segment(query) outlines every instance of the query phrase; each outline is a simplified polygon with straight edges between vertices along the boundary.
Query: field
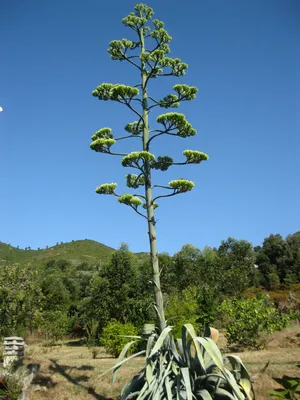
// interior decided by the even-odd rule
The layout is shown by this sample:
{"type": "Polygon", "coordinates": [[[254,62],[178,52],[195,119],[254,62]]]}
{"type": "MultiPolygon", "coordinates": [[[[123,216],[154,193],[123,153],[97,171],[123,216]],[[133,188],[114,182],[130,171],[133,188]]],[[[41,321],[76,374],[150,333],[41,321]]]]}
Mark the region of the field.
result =
{"type": "MultiPolygon", "coordinates": [[[[91,351],[74,340],[61,345],[50,348],[36,343],[29,344],[26,351],[26,363],[40,363],[40,371],[33,382],[30,396],[30,400],[90,400],[97,399],[101,400],[116,399],[120,393],[121,388],[144,364],[144,360],[140,358],[132,361],[120,371],[116,383],[112,386],[111,375],[98,379],[99,375],[115,364],[115,359],[111,357],[101,348],[96,359],[92,359],[91,351]]],[[[300,325],[298,324],[282,332],[274,333],[265,350],[255,351],[246,351],[242,353],[234,353],[240,356],[245,363],[253,380],[257,400],[271,399],[266,392],[279,386],[272,377],[280,377],[284,375],[299,376],[299,370],[296,366],[300,359],[300,325]],[[262,372],[268,362],[268,367],[262,372]]],[[[221,337],[220,346],[224,348],[225,342],[221,337]]]]}

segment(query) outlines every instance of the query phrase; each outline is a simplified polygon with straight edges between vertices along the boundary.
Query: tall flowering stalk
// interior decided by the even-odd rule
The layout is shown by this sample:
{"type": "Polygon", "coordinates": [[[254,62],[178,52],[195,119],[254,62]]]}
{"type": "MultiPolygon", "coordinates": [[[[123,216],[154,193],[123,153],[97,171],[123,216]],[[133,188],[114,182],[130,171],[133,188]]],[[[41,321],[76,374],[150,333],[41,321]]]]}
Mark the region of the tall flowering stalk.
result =
{"type": "Polygon", "coordinates": [[[117,183],[105,183],[96,188],[96,193],[113,195],[117,197],[119,202],[128,206],[141,216],[147,220],[152,268],[152,280],[158,329],[162,332],[166,328],[166,324],[161,286],[156,233],[155,209],[158,205],[157,200],[191,191],[195,185],[192,181],[184,179],[176,179],[171,181],[165,186],[152,184],[152,169],[163,171],[174,165],[198,164],[209,158],[205,153],[195,150],[187,150],[183,152],[184,160],[176,163],[170,156],[156,156],[151,153],[151,146],[154,140],[163,135],[175,136],[183,138],[187,138],[195,135],[196,131],[182,113],[170,112],[160,115],[156,118],[157,128],[149,130],[149,112],[155,108],[178,108],[181,102],[193,100],[196,96],[197,88],[183,84],[177,84],[173,86],[174,93],[167,95],[161,99],[156,99],[151,96],[148,89],[151,79],[172,76],[180,77],[184,75],[188,66],[178,58],[169,58],[170,49],[169,44],[172,39],[164,28],[164,23],[157,19],[152,19],[153,9],[144,4],[137,4],[134,11],[122,20],[123,24],[133,30],[136,35],[136,41],[125,39],[111,41],[108,50],[112,59],[126,62],[132,65],[140,75],[140,82],[134,86],[129,86],[122,84],[102,83],[91,93],[100,100],[111,100],[122,104],[131,110],[137,119],[125,126],[126,136],[114,137],[111,128],[101,128],[92,137],[91,149],[105,154],[122,156],[122,166],[137,169],[137,174],[130,173],[126,175],[126,183],[129,188],[134,189],[144,188],[144,193],[130,193],[120,194],[116,193],[117,183]],[[127,154],[120,153],[113,150],[118,141],[137,137],[140,141],[140,150],[127,154]],[[157,189],[163,194],[154,195],[157,189]]]}

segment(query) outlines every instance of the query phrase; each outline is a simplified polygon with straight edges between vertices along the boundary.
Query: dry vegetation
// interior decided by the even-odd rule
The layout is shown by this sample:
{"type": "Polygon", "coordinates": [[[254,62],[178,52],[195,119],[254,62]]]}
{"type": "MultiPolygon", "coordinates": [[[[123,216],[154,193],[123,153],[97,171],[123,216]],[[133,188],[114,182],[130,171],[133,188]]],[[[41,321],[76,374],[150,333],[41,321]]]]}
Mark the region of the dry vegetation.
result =
{"type": "MultiPolygon", "coordinates": [[[[144,360],[140,358],[130,363],[124,368],[120,370],[116,383],[112,386],[111,375],[98,379],[99,375],[114,364],[115,359],[105,354],[102,348],[96,359],[92,359],[91,351],[75,342],[75,340],[63,345],[50,348],[45,347],[40,344],[29,344],[27,348],[27,357],[26,362],[40,364],[40,372],[34,380],[30,397],[31,400],[70,400],[117,399],[121,388],[144,364],[144,360]]],[[[272,378],[284,375],[295,376],[299,375],[299,370],[296,366],[300,359],[300,324],[287,330],[274,333],[265,350],[257,351],[246,351],[239,354],[247,366],[253,379],[257,400],[271,399],[266,392],[279,386],[272,378]],[[262,372],[268,362],[268,367],[262,372]]],[[[224,346],[224,339],[219,343],[224,346]]]]}

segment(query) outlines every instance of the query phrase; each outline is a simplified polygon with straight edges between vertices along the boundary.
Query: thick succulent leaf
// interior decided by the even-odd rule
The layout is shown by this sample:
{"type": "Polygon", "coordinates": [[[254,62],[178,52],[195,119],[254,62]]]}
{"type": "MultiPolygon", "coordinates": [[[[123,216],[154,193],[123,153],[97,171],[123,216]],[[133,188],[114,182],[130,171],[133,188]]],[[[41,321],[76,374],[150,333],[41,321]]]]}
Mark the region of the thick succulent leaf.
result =
{"type": "Polygon", "coordinates": [[[122,361],[118,363],[97,377],[99,378],[105,375],[109,372],[120,368],[120,366],[124,364],[134,358],[141,356],[145,354],[145,350],[143,350],[128,357],[122,361]]]}
{"type": "Polygon", "coordinates": [[[161,349],[163,345],[165,340],[169,334],[172,330],[172,328],[170,327],[166,327],[161,333],[151,352],[149,356],[150,358],[157,352],[161,349]]]}
{"type": "Polygon", "coordinates": [[[171,400],[173,399],[172,394],[171,384],[170,381],[169,377],[166,377],[165,382],[166,393],[167,395],[167,400],[171,400]]]}
{"type": "Polygon", "coordinates": [[[226,368],[224,372],[228,382],[232,388],[237,399],[240,400],[245,400],[245,396],[241,391],[233,375],[229,370],[228,370],[226,368]]]}
{"type": "Polygon", "coordinates": [[[186,392],[186,400],[192,400],[193,398],[192,390],[191,385],[189,370],[189,368],[185,367],[186,368],[181,368],[181,371],[183,379],[185,384],[186,392]]]}
{"type": "Polygon", "coordinates": [[[199,345],[199,344],[196,339],[197,339],[197,337],[196,333],[192,324],[185,324],[182,328],[182,332],[183,348],[184,346],[184,340],[185,342],[187,341],[186,337],[187,333],[190,335],[193,340],[196,351],[197,356],[201,367],[204,372],[206,371],[206,370],[202,353],[201,348],[199,345]]]}
{"type": "MultiPolygon", "coordinates": [[[[122,361],[123,361],[126,356],[127,353],[130,347],[138,341],[134,340],[129,342],[123,347],[123,348],[117,360],[117,364],[118,364],[122,361]]],[[[113,377],[112,382],[114,383],[116,379],[117,374],[120,367],[119,365],[119,367],[114,369],[113,377]]]]}
{"type": "Polygon", "coordinates": [[[250,392],[251,394],[252,387],[250,377],[245,366],[242,361],[238,356],[229,355],[224,358],[227,360],[231,363],[232,367],[234,370],[239,372],[240,374],[240,378],[238,383],[241,385],[244,390],[246,394],[248,399],[251,399],[250,392]]]}
{"type": "Polygon", "coordinates": [[[200,399],[205,400],[213,400],[209,392],[205,389],[201,390],[200,390],[196,392],[196,398],[200,400],[200,399]]]}
{"type": "Polygon", "coordinates": [[[224,371],[225,369],[224,365],[223,364],[223,359],[219,349],[212,339],[208,338],[196,337],[195,340],[201,344],[209,355],[215,364],[220,370],[220,371],[224,371]]]}
{"type": "Polygon", "coordinates": [[[237,397],[233,395],[228,391],[219,387],[215,390],[215,395],[219,396],[217,397],[223,400],[236,400],[237,398],[237,397]]]}
{"type": "Polygon", "coordinates": [[[146,354],[147,359],[149,357],[155,342],[155,337],[158,335],[153,335],[149,336],[149,337],[147,341],[146,354]]]}

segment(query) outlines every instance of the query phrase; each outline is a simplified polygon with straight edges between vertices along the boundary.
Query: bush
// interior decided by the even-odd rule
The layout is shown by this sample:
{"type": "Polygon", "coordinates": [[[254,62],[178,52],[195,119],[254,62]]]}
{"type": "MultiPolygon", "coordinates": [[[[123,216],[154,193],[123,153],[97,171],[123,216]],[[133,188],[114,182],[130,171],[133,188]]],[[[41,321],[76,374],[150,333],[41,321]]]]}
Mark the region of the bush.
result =
{"type": "Polygon", "coordinates": [[[243,300],[233,299],[224,300],[219,309],[223,315],[223,325],[227,332],[226,333],[229,345],[234,344],[254,348],[259,348],[264,346],[264,344],[260,333],[265,332],[269,334],[275,331],[284,329],[289,321],[289,317],[280,314],[277,309],[273,307],[268,298],[269,297],[265,295],[258,298],[247,299],[243,300]]]}
{"type": "Polygon", "coordinates": [[[60,311],[51,311],[45,312],[41,315],[41,320],[39,326],[40,326],[39,330],[44,336],[48,345],[53,345],[58,341],[63,339],[63,338],[67,333],[69,329],[70,321],[67,315],[60,311]]]}
{"type": "MultiPolygon", "coordinates": [[[[118,357],[121,351],[127,342],[131,341],[132,339],[121,336],[137,336],[137,329],[130,323],[124,324],[114,321],[112,321],[104,328],[102,334],[101,339],[101,343],[105,348],[106,352],[114,356],[114,357],[118,357]]],[[[134,346],[132,346],[131,351],[135,350],[137,348],[134,346]]]]}

